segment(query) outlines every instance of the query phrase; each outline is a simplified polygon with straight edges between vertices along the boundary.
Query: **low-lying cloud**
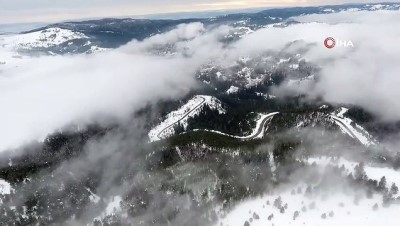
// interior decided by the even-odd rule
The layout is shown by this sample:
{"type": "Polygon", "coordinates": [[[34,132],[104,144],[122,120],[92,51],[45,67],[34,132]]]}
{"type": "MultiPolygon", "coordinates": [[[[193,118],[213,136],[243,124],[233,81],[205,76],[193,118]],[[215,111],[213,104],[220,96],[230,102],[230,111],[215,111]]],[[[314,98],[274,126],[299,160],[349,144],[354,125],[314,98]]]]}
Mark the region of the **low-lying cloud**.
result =
{"type": "Polygon", "coordinates": [[[263,29],[238,42],[237,46],[241,53],[260,53],[266,50],[282,50],[288,42],[300,41],[292,44],[289,50],[296,54],[300,48],[308,47],[303,57],[307,60],[315,63],[322,68],[319,80],[314,88],[306,87],[290,87],[311,97],[321,96],[328,102],[358,105],[373,113],[382,120],[389,121],[400,120],[400,93],[397,88],[400,84],[398,73],[400,69],[397,43],[400,36],[400,11],[379,11],[375,12],[345,12],[327,15],[312,15],[300,17],[293,19],[304,23],[281,28],[275,28],[263,29]],[[338,46],[332,49],[326,48],[323,44],[326,37],[333,37],[339,41],[351,41],[355,47],[342,47],[338,46]]]}
{"type": "Polygon", "coordinates": [[[158,100],[178,97],[183,95],[195,85],[193,75],[201,60],[178,55],[167,57],[145,54],[138,46],[155,40],[168,40],[189,39],[202,31],[198,23],[189,25],[182,25],[176,30],[141,43],[131,43],[120,49],[90,56],[70,56],[42,57],[25,59],[19,66],[19,68],[3,71],[0,86],[0,122],[1,126],[0,133],[0,150],[17,146],[35,139],[43,139],[46,135],[71,123],[81,126],[98,121],[117,121],[126,119],[133,111],[158,100]]]}

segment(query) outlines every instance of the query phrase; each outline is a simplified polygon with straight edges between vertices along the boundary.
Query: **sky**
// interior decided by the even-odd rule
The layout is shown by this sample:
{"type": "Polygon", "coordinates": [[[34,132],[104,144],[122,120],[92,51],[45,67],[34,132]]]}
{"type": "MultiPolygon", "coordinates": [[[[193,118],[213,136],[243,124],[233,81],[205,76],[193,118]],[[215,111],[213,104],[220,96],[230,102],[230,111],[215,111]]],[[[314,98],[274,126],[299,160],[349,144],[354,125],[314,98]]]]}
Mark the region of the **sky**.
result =
{"type": "Polygon", "coordinates": [[[135,16],[153,14],[181,12],[189,12],[206,11],[239,9],[265,7],[301,6],[352,3],[356,2],[360,3],[386,1],[384,0],[148,0],[146,1],[140,0],[67,0],[0,0],[0,24],[24,23],[41,22],[47,23],[78,19],[108,17],[135,16]]]}

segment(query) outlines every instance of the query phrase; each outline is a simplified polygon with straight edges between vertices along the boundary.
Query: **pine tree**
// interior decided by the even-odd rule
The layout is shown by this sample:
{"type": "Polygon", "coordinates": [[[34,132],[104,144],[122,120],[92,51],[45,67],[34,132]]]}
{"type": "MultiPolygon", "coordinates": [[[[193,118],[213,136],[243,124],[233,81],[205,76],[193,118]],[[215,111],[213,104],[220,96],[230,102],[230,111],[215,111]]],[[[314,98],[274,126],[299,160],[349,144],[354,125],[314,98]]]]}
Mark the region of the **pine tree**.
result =
{"type": "Polygon", "coordinates": [[[282,200],[280,196],[276,199],[275,199],[273,204],[275,207],[279,209],[282,208],[282,200]]]}
{"type": "Polygon", "coordinates": [[[373,207],[374,212],[375,211],[378,210],[379,207],[377,203],[376,202],[374,206],[373,207]]]}
{"type": "Polygon", "coordinates": [[[365,164],[361,163],[355,167],[354,176],[356,181],[360,182],[364,180],[367,180],[368,178],[365,171],[364,166],[364,165],[365,164]]]}
{"type": "Polygon", "coordinates": [[[399,190],[395,183],[393,183],[390,189],[390,193],[393,195],[399,194],[398,193],[399,190]]]}
{"type": "Polygon", "coordinates": [[[387,181],[386,183],[386,178],[384,175],[379,182],[378,185],[378,190],[380,191],[384,191],[388,188],[386,188],[387,181]]]}

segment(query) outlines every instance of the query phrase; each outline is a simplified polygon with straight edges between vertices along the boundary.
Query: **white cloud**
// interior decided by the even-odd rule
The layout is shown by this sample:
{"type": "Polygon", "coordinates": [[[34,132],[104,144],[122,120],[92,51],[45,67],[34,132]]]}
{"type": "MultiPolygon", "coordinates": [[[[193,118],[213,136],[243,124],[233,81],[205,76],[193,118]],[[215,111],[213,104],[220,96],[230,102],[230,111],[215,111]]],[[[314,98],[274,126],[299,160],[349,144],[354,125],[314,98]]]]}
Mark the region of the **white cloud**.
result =
{"type": "MultiPolygon", "coordinates": [[[[138,46],[146,45],[147,39],[142,43],[131,43],[121,49],[91,56],[67,56],[26,58],[18,63],[18,67],[9,67],[0,74],[0,128],[0,150],[16,146],[34,139],[42,139],[48,134],[70,123],[75,123],[82,126],[97,120],[123,120],[130,114],[147,103],[163,99],[176,97],[184,95],[194,84],[193,75],[201,62],[202,58],[177,56],[171,57],[165,57],[146,54],[138,50],[138,46]]],[[[202,25],[196,24],[182,25],[176,30],[154,39],[162,41],[166,39],[192,38],[200,34],[202,25]]]]}
{"type": "Polygon", "coordinates": [[[299,91],[304,92],[313,97],[320,95],[327,101],[333,102],[359,105],[372,112],[384,120],[400,120],[400,93],[398,89],[400,85],[400,78],[398,74],[400,70],[400,57],[398,53],[400,49],[397,44],[400,31],[400,11],[377,11],[375,12],[346,12],[327,15],[313,15],[295,18],[300,21],[307,23],[290,26],[286,28],[269,28],[258,31],[240,41],[237,46],[241,54],[249,52],[257,54],[267,50],[281,50],[288,42],[302,40],[292,50],[294,54],[299,48],[309,44],[304,58],[317,64],[322,68],[321,77],[315,88],[310,90],[310,87],[301,87],[299,91]],[[323,42],[326,37],[333,37],[339,40],[352,41],[354,48],[336,47],[330,50],[324,47],[323,42]]]}

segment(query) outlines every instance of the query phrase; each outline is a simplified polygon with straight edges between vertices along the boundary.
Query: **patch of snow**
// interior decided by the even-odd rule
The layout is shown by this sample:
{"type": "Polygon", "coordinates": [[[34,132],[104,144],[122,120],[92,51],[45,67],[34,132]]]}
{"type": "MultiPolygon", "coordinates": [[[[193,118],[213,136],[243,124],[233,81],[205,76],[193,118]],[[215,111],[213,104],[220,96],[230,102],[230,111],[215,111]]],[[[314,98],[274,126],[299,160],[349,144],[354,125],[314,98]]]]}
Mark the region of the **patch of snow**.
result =
{"type": "Polygon", "coordinates": [[[260,92],[256,92],[257,96],[263,96],[265,100],[266,99],[275,99],[276,97],[276,96],[266,93],[265,94],[260,92]]]}
{"type": "Polygon", "coordinates": [[[291,59],[290,57],[286,59],[280,59],[278,63],[277,62],[278,66],[280,64],[289,62],[291,59]]]}
{"type": "MultiPolygon", "coordinates": [[[[113,196],[108,200],[106,208],[102,212],[100,215],[92,219],[94,220],[92,221],[97,220],[101,221],[102,219],[103,218],[107,216],[113,215],[116,213],[120,212],[122,209],[120,204],[122,200],[122,197],[120,196],[113,196]]],[[[92,224],[87,224],[90,225],[94,225],[92,224]]]]}
{"type": "Polygon", "coordinates": [[[334,13],[335,11],[335,10],[328,8],[327,9],[323,9],[322,12],[334,13]]]}
{"type": "Polygon", "coordinates": [[[345,11],[352,12],[356,12],[361,10],[357,8],[350,8],[345,11]]]}
{"type": "Polygon", "coordinates": [[[303,126],[304,125],[304,121],[300,121],[296,126],[296,128],[299,128],[303,126]]]}
{"type": "Polygon", "coordinates": [[[236,25],[246,25],[248,22],[248,20],[241,20],[234,23],[236,25]]]}
{"type": "Polygon", "coordinates": [[[104,52],[109,50],[108,48],[104,48],[96,46],[91,46],[90,50],[87,51],[87,53],[97,53],[104,52]]]}
{"type": "Polygon", "coordinates": [[[252,75],[254,71],[254,68],[247,67],[243,67],[240,71],[237,72],[237,76],[240,78],[244,78],[246,80],[245,85],[246,83],[245,87],[248,88],[253,87],[261,83],[262,82],[262,78],[252,78],[252,75]]]}
{"type": "Polygon", "coordinates": [[[375,4],[377,5],[373,5],[371,8],[371,10],[379,10],[384,8],[386,6],[381,4],[375,4]]]}
{"type": "MultiPolygon", "coordinates": [[[[276,23],[270,24],[264,26],[264,28],[269,28],[280,27],[284,26],[284,23],[280,22],[276,23]]],[[[281,18],[280,19],[281,21],[281,18]]]]}
{"type": "Polygon", "coordinates": [[[227,94],[231,94],[236,93],[239,91],[239,88],[235,86],[231,86],[226,92],[227,94]]]}
{"type": "Polygon", "coordinates": [[[292,64],[289,66],[290,68],[295,70],[299,68],[299,64],[292,64]]]}
{"type": "Polygon", "coordinates": [[[341,108],[341,109],[337,115],[335,115],[342,118],[345,116],[343,115],[347,113],[349,109],[342,107],[341,108]]]}
{"type": "Polygon", "coordinates": [[[6,181],[2,179],[0,179],[0,193],[1,195],[10,194],[11,192],[12,187],[11,187],[10,183],[9,183],[6,181]]]}
{"type": "Polygon", "coordinates": [[[236,27],[232,29],[232,34],[230,35],[225,36],[227,37],[237,37],[241,38],[252,33],[254,33],[254,29],[253,31],[250,27],[243,26],[241,27],[236,27]]]}
{"type": "Polygon", "coordinates": [[[85,189],[90,193],[90,194],[89,198],[91,202],[97,204],[101,199],[100,197],[95,194],[88,188],[85,189]]]}
{"type": "Polygon", "coordinates": [[[110,215],[114,213],[119,212],[121,209],[120,203],[122,200],[121,196],[113,196],[111,200],[107,205],[106,210],[105,208],[104,214],[105,216],[110,215]]]}

